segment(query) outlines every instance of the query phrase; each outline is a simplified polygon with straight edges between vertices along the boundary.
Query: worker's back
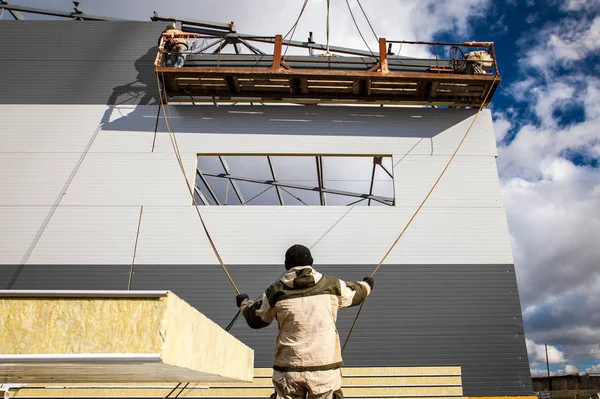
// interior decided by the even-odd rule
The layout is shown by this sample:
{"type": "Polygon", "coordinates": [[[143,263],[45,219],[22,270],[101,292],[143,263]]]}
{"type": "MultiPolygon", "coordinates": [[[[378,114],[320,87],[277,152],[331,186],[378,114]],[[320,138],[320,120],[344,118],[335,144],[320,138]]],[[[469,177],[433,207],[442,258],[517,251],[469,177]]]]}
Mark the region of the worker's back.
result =
{"type": "Polygon", "coordinates": [[[277,317],[279,330],[275,351],[273,383],[278,398],[296,398],[300,397],[317,398],[343,397],[341,390],[341,371],[342,361],[339,338],[335,324],[338,310],[350,306],[355,306],[363,302],[370,293],[374,285],[373,277],[366,277],[360,282],[347,282],[331,276],[323,275],[312,268],[313,260],[309,249],[302,245],[296,244],[288,249],[285,256],[286,274],[263,293],[261,299],[255,302],[250,300],[247,294],[237,294],[236,302],[250,327],[256,329],[266,327],[277,317]]]}
{"type": "Polygon", "coordinates": [[[294,368],[321,370],[340,367],[342,362],[339,338],[335,324],[338,310],[342,305],[342,287],[345,283],[334,277],[320,274],[308,266],[290,270],[282,280],[272,285],[266,292],[267,299],[275,310],[279,328],[275,351],[275,369],[282,371],[288,371],[289,367],[294,368]]]}

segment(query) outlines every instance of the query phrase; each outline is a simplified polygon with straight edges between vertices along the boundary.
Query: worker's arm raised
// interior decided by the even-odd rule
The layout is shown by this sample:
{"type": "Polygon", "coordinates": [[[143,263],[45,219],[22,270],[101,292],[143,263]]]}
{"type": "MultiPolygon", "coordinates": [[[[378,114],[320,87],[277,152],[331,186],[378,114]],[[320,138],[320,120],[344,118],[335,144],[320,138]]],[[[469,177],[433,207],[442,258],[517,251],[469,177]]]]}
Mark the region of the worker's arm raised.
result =
{"type": "Polygon", "coordinates": [[[339,305],[339,309],[358,305],[362,303],[370,293],[374,285],[374,279],[371,277],[365,277],[363,281],[355,282],[346,282],[340,279],[341,289],[341,293],[339,305]]]}
{"type": "Polygon", "coordinates": [[[261,299],[256,302],[249,300],[247,296],[238,302],[241,311],[249,326],[254,329],[258,329],[263,328],[269,325],[275,317],[276,313],[275,309],[271,307],[265,294],[263,294],[261,299]]]}

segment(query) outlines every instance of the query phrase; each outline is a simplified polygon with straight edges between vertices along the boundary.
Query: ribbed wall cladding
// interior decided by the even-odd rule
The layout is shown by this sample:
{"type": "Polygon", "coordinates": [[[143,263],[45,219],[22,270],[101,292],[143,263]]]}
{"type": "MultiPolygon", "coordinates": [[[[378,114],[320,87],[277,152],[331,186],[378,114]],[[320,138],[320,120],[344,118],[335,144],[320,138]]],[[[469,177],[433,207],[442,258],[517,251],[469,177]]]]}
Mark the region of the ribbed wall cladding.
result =
{"type": "MultiPolygon", "coordinates": [[[[234,291],[214,257],[194,212],[162,121],[158,119],[158,92],[153,66],[158,36],[167,24],[150,22],[0,21],[0,45],[0,111],[3,116],[2,137],[0,215],[0,289],[128,289],[152,289],[170,289],[223,327],[236,315],[234,291]],[[161,262],[179,265],[149,265],[161,262]]],[[[462,366],[464,396],[529,395],[532,390],[515,274],[494,161],[496,153],[491,115],[487,109],[480,114],[459,155],[400,245],[377,274],[374,294],[368,300],[344,356],[347,366],[462,366]]],[[[371,209],[267,207],[208,207],[202,211],[213,236],[240,290],[256,297],[285,270],[276,264],[292,242],[319,244],[313,251],[322,271],[349,280],[360,280],[374,269],[370,263],[380,258],[430,188],[470,124],[475,111],[454,109],[335,107],[215,107],[168,106],[186,169],[193,177],[198,153],[345,154],[393,154],[397,207],[371,209]]],[[[277,326],[255,332],[239,319],[231,333],[256,350],[256,367],[271,367],[277,326]]],[[[341,311],[337,327],[344,341],[357,309],[341,311]]]]}
{"type": "Polygon", "coordinates": [[[0,76],[0,104],[107,104],[122,103],[149,104],[157,102],[158,92],[153,63],[157,50],[157,39],[167,23],[140,22],[50,21],[1,21],[0,26],[0,37],[11,39],[0,41],[0,65],[3,72],[0,76]]]}
{"type": "MultiPolygon", "coordinates": [[[[354,367],[385,366],[423,366],[458,365],[462,367],[464,396],[528,395],[532,391],[514,268],[510,265],[400,265],[384,264],[376,275],[375,289],[365,306],[344,355],[345,365],[354,367]]],[[[135,290],[170,289],[224,328],[236,314],[235,293],[220,266],[158,266],[135,266],[130,288],[135,290]]],[[[14,289],[127,289],[130,265],[116,266],[89,265],[81,266],[57,266],[30,265],[23,267],[15,280],[14,289]]],[[[256,367],[271,367],[273,359],[273,349],[278,327],[272,325],[263,330],[252,330],[240,318],[230,332],[255,350],[256,367]]],[[[256,297],[284,271],[282,266],[241,266],[229,266],[229,271],[241,291],[256,297]]],[[[316,269],[350,281],[359,280],[372,272],[374,265],[326,265],[316,269]]],[[[358,308],[341,310],[337,324],[341,340],[345,339],[358,308]]],[[[17,267],[2,266],[0,270],[0,288],[13,277],[17,267]]]]}

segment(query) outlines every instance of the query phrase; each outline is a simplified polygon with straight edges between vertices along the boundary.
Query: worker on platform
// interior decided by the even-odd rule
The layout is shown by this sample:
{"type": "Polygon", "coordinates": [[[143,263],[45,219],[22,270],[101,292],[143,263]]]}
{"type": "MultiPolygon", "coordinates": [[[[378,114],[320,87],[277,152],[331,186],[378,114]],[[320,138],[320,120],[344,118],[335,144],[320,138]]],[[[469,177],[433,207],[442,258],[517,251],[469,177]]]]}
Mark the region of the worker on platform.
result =
{"type": "Polygon", "coordinates": [[[489,70],[493,68],[493,60],[490,53],[484,50],[478,50],[476,51],[472,51],[466,54],[465,58],[468,62],[466,69],[466,73],[471,74],[486,74],[486,70],[489,70]]]}
{"type": "Polygon", "coordinates": [[[363,302],[373,289],[374,281],[372,277],[366,277],[360,282],[346,282],[335,277],[322,274],[313,269],[313,259],[309,249],[302,245],[294,245],[288,249],[285,255],[286,274],[263,293],[261,299],[255,302],[245,294],[237,295],[236,301],[249,326],[256,329],[266,327],[276,318],[279,329],[275,350],[273,381],[276,393],[272,398],[291,399],[308,398],[312,399],[343,398],[341,387],[341,374],[342,358],[339,338],[335,325],[338,309],[358,305],[363,302]]]}
{"type": "Polygon", "coordinates": [[[178,29],[176,23],[170,23],[163,32],[163,37],[165,37],[165,42],[164,49],[168,54],[166,58],[167,60],[167,66],[172,66],[176,68],[181,68],[183,65],[187,55],[188,45],[187,38],[182,36],[184,32],[178,29]]]}

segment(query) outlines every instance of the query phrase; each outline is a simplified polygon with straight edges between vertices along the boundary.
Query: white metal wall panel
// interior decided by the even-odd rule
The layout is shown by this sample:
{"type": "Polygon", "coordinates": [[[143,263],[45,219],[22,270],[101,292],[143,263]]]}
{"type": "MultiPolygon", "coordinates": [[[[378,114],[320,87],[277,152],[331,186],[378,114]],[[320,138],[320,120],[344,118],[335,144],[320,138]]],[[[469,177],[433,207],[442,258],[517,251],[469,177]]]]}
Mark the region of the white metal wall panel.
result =
{"type": "Polygon", "coordinates": [[[77,165],[81,155],[77,153],[61,153],[43,152],[39,153],[25,152],[14,152],[12,153],[0,153],[0,176],[2,187],[0,191],[0,205],[5,206],[42,205],[53,205],[59,198],[66,184],[77,165]]]}
{"type": "MultiPolygon", "coordinates": [[[[457,156],[450,165],[426,203],[427,207],[495,208],[496,211],[504,212],[500,193],[496,162],[494,157],[468,156],[457,156]]],[[[394,166],[394,188],[397,207],[406,207],[415,210],[423,200],[441,173],[451,156],[439,156],[407,155],[398,154],[393,156],[394,166]]]]}
{"type": "Polygon", "coordinates": [[[8,105],[0,104],[0,139],[2,143],[0,153],[80,153],[85,149],[98,126],[107,107],[100,105],[8,105]]]}
{"type": "Polygon", "coordinates": [[[151,152],[154,140],[158,107],[157,105],[144,106],[144,105],[121,105],[117,106],[109,106],[103,107],[102,128],[89,151],[91,152],[110,153],[147,153],[151,152]]]}
{"type": "MultiPolygon", "coordinates": [[[[431,155],[432,151],[436,155],[452,154],[473,120],[475,111],[460,110],[413,108],[385,108],[345,107],[343,112],[330,107],[263,107],[259,106],[205,107],[173,106],[169,107],[170,122],[182,152],[206,153],[309,154],[386,154],[411,152],[416,155],[431,155]],[[370,116],[368,121],[354,121],[352,115],[377,115],[383,112],[382,117],[370,116]],[[314,122],[308,114],[319,112],[321,118],[314,122]],[[450,117],[451,110],[459,112],[450,117]]],[[[484,110],[477,119],[460,151],[460,155],[497,156],[489,110],[484,110]]],[[[173,152],[167,134],[158,134],[155,152],[173,152]]]]}
{"type": "Polygon", "coordinates": [[[59,206],[47,225],[29,259],[28,263],[35,264],[131,264],[139,219],[140,207],[59,206]]]}
{"type": "Polygon", "coordinates": [[[0,206],[0,264],[17,264],[21,262],[39,231],[43,223],[51,209],[49,206],[0,206]]]}
{"type": "MultiPolygon", "coordinates": [[[[122,205],[135,206],[152,204],[157,205],[191,205],[191,198],[181,171],[174,155],[145,153],[94,153],[90,152],[76,174],[60,205],[82,205],[93,206],[122,205]]],[[[188,154],[183,159],[188,176],[193,185],[196,162],[196,154],[188,154]]]]}
{"type": "MultiPolygon", "coordinates": [[[[319,264],[373,264],[379,262],[407,222],[415,209],[406,208],[374,207],[202,207],[201,211],[220,254],[227,264],[281,264],[283,254],[288,247],[296,243],[301,243],[311,248],[319,264]]],[[[478,263],[483,264],[512,263],[508,233],[504,233],[505,217],[502,211],[477,208],[429,208],[425,207],[416,219],[388,259],[389,264],[424,264],[449,263],[453,264],[478,263]]],[[[193,210],[167,207],[144,207],[136,263],[168,263],[215,264],[216,260],[206,240],[198,217],[193,210]]]]}
{"type": "Polygon", "coordinates": [[[178,207],[167,207],[145,206],[143,210],[135,262],[137,264],[215,264],[217,260],[211,248],[206,235],[200,223],[196,210],[192,206],[178,207]]]}
{"type": "MultiPolygon", "coordinates": [[[[88,107],[28,106],[0,108],[3,113],[16,112],[20,115],[16,128],[23,125],[27,130],[20,142],[14,141],[10,151],[0,154],[3,184],[10,189],[0,193],[0,205],[13,205],[17,216],[11,217],[13,225],[29,217],[21,205],[58,206],[30,258],[28,263],[131,263],[139,208],[144,206],[136,263],[214,264],[215,260],[194,210],[162,120],[152,153],[157,106],[124,106],[110,107],[93,105],[88,107]],[[40,120],[55,120],[51,108],[65,124],[50,131],[57,141],[39,140],[29,130],[44,127],[40,120]],[[34,154],[27,146],[27,141],[42,146],[48,150],[34,154]],[[101,128],[87,152],[94,131],[101,123],[101,128]]],[[[369,108],[367,112],[383,112],[384,117],[366,116],[364,107],[336,110],[329,106],[318,116],[317,125],[305,131],[297,128],[297,122],[279,122],[260,133],[261,125],[251,121],[253,114],[232,114],[219,108],[179,106],[172,110],[171,118],[190,182],[195,181],[196,153],[252,153],[393,154],[397,207],[201,207],[223,258],[230,264],[280,264],[283,250],[293,243],[301,242],[312,246],[321,263],[377,263],[432,185],[474,115],[460,111],[457,125],[448,127],[451,114],[425,109],[389,109],[369,108]],[[356,128],[337,128],[332,118],[364,118],[374,120],[375,134],[362,135],[356,128]],[[335,127],[324,136],[315,137],[326,124],[335,127]],[[210,126],[205,126],[201,118],[213,118],[210,126]],[[218,128],[220,133],[205,133],[218,128]]],[[[428,203],[388,260],[397,264],[454,263],[512,263],[505,217],[500,200],[489,111],[481,114],[464,146],[428,203]]],[[[269,119],[292,119],[310,107],[250,107],[267,111],[269,119]]],[[[4,263],[22,258],[28,245],[23,245],[0,260],[4,263]]]]}

